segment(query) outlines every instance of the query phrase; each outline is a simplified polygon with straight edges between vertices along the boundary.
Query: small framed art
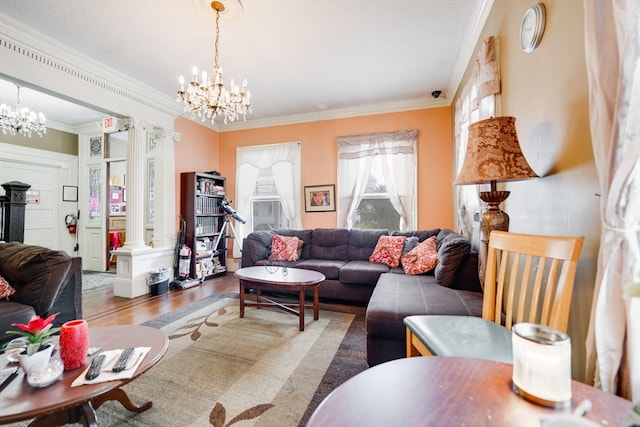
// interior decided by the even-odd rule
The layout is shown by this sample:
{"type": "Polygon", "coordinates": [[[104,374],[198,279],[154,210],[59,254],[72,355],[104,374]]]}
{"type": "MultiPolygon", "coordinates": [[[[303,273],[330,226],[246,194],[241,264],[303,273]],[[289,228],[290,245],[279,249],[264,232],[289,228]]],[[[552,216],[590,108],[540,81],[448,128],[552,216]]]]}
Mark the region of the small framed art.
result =
{"type": "Polygon", "coordinates": [[[305,212],[327,212],[336,210],[335,203],[335,185],[323,185],[319,186],[304,186],[305,202],[305,212]]]}
{"type": "Polygon", "coordinates": [[[78,187],[76,186],[69,186],[63,185],[63,189],[62,196],[63,201],[76,202],[78,201],[78,187]]]}

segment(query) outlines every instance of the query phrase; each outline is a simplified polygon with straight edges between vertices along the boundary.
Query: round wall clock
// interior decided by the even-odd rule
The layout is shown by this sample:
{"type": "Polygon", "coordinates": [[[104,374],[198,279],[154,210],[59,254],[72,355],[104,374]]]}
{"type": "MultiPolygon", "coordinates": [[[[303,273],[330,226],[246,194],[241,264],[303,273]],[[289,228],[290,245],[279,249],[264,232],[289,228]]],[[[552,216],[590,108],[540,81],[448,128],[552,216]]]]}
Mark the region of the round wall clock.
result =
{"type": "Polygon", "coordinates": [[[545,27],[546,13],[544,3],[538,3],[527,10],[523,17],[520,32],[520,43],[521,47],[524,52],[533,52],[539,44],[544,32],[545,27]]]}

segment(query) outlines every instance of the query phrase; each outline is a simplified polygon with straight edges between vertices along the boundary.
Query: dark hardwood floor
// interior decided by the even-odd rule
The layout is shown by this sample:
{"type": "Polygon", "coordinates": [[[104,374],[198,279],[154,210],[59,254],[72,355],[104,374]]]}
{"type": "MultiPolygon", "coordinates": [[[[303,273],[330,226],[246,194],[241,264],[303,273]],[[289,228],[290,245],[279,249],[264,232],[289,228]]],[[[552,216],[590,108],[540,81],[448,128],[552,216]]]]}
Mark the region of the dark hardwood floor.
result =
{"type": "Polygon", "coordinates": [[[182,290],[169,290],[166,294],[154,296],[147,295],[131,299],[113,296],[113,288],[83,293],[83,316],[91,327],[133,324],[139,324],[198,300],[204,297],[218,293],[238,292],[238,281],[230,271],[224,276],[214,278],[194,287],[182,290]]]}

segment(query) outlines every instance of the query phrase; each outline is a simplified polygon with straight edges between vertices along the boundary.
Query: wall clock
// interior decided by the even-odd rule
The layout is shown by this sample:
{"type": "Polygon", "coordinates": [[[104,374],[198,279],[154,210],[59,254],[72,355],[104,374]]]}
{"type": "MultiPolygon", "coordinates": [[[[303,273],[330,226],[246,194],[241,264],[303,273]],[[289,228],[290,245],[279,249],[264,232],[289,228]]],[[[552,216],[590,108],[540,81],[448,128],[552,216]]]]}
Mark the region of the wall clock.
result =
{"type": "Polygon", "coordinates": [[[524,15],[522,21],[520,33],[520,43],[521,47],[524,52],[533,52],[539,44],[544,32],[545,27],[546,13],[544,3],[538,3],[527,10],[524,15]]]}

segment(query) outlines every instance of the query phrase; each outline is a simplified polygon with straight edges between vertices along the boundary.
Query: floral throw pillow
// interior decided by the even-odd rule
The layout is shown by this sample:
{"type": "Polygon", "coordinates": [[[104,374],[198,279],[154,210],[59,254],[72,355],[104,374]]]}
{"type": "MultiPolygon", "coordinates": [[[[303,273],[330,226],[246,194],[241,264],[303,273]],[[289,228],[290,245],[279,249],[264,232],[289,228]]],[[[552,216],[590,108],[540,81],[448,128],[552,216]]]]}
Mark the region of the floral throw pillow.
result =
{"type": "Polygon", "coordinates": [[[15,289],[11,286],[9,284],[1,275],[0,277],[0,299],[4,299],[9,300],[9,297],[15,293],[15,289]]]}
{"type": "Polygon", "coordinates": [[[272,242],[271,253],[268,260],[277,261],[295,261],[299,259],[300,253],[299,249],[301,249],[303,242],[298,237],[292,236],[286,236],[274,235],[272,238],[272,242]]]}
{"type": "Polygon", "coordinates": [[[370,262],[377,263],[382,263],[394,268],[399,267],[400,259],[406,238],[405,236],[380,236],[373,252],[369,259],[370,262]]]}
{"type": "Polygon", "coordinates": [[[416,246],[416,247],[406,254],[402,256],[402,264],[405,274],[412,275],[422,274],[434,269],[438,262],[437,253],[436,236],[432,236],[416,246]]]}

